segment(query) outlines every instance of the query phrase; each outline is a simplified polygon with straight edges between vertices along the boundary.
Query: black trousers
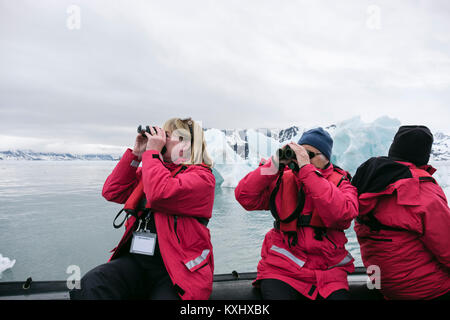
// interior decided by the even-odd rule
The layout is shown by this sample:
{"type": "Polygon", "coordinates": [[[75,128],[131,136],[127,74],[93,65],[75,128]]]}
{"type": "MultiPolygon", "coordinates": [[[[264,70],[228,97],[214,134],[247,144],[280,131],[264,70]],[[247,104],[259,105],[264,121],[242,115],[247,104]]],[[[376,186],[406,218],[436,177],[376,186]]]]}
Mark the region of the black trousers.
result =
{"type": "Polygon", "coordinates": [[[107,263],[98,266],[90,271],[81,278],[81,289],[75,289],[70,291],[70,296],[72,300],[101,300],[105,299],[112,300],[148,299],[157,300],[178,300],[180,299],[165,268],[164,264],[160,255],[150,256],[127,253],[107,263]]]}
{"type": "MultiPolygon", "coordinates": [[[[262,297],[263,300],[300,300],[309,301],[310,299],[304,296],[292,287],[286,283],[280,280],[276,279],[264,279],[260,281],[260,285],[262,297]]],[[[348,291],[343,289],[340,289],[330,294],[325,300],[348,300],[349,296],[348,291]]],[[[318,295],[316,300],[323,300],[324,298],[318,295]]]]}

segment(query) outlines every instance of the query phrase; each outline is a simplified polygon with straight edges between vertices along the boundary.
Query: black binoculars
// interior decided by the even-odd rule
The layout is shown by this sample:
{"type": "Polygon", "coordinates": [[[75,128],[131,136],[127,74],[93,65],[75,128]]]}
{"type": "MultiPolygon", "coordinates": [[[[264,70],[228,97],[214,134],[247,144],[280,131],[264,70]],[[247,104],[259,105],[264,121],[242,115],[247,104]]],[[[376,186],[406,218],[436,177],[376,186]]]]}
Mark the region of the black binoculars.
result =
{"type": "MultiPolygon", "coordinates": [[[[291,161],[296,159],[296,155],[294,151],[290,146],[286,146],[283,148],[279,148],[277,151],[278,156],[279,160],[291,160],[287,165],[290,169],[294,171],[298,171],[299,169],[298,164],[291,161]]],[[[279,169],[284,171],[284,165],[281,165],[279,169]]]]}
{"type": "MultiPolygon", "coordinates": [[[[145,131],[142,126],[143,125],[139,125],[137,129],[137,132],[141,134],[144,137],[146,137],[145,132],[149,133],[151,136],[152,134],[150,130],[150,126],[147,125],[145,129],[145,131]]],[[[162,150],[161,149],[161,154],[164,154],[166,151],[167,150],[165,146],[164,146],[162,150]]],[[[156,132],[156,127],[153,126],[154,131],[156,132]]]]}
{"type": "MultiPolygon", "coordinates": [[[[282,148],[278,149],[278,155],[280,160],[295,160],[296,158],[295,152],[288,146],[284,147],[286,148],[282,148]]],[[[314,158],[317,155],[321,153],[317,153],[317,154],[311,151],[307,150],[306,150],[310,159],[314,158]]]]}
{"type": "Polygon", "coordinates": [[[290,146],[286,146],[283,148],[278,149],[277,153],[278,153],[279,160],[292,160],[296,159],[296,155],[294,151],[294,150],[291,149],[290,146]]]}
{"type": "MultiPolygon", "coordinates": [[[[146,132],[150,134],[151,136],[152,134],[150,130],[150,126],[147,125],[145,129],[145,131],[142,126],[143,125],[139,125],[137,129],[137,132],[142,134],[142,136],[146,137],[145,133],[143,132],[146,132]]],[[[153,126],[152,128],[153,128],[156,133],[156,127],[153,126]]]]}

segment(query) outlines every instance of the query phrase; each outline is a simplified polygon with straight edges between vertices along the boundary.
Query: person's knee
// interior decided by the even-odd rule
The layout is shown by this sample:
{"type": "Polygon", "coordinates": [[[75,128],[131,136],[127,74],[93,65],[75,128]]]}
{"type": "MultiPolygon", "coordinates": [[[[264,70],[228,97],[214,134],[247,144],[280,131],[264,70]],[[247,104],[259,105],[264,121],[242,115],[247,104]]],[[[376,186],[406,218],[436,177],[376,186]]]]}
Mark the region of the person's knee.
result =
{"type": "Polygon", "coordinates": [[[176,291],[174,286],[169,276],[170,275],[167,275],[162,277],[157,281],[153,284],[153,287],[149,296],[150,301],[151,300],[180,300],[180,298],[176,291]]]}
{"type": "Polygon", "coordinates": [[[301,298],[300,293],[286,283],[280,280],[274,279],[263,279],[260,283],[261,291],[261,295],[263,300],[296,300],[301,298]]]}
{"type": "Polygon", "coordinates": [[[326,299],[327,300],[349,300],[350,296],[348,291],[344,289],[340,289],[331,293],[326,299]]]}
{"type": "Polygon", "coordinates": [[[80,288],[71,290],[69,293],[72,300],[95,299],[99,298],[98,293],[96,288],[104,286],[104,284],[107,280],[105,274],[103,270],[103,265],[100,265],[92,269],[81,278],[80,283],[80,288]]]}

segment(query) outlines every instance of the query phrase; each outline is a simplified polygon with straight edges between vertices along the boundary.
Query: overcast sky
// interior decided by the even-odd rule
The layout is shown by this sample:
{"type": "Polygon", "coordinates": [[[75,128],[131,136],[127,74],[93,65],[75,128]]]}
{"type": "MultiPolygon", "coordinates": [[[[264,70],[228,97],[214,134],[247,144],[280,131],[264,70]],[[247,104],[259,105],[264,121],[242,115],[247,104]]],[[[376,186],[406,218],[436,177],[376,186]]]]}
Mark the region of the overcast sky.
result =
{"type": "Polygon", "coordinates": [[[133,145],[137,124],[162,124],[167,118],[191,116],[202,122],[204,127],[227,128],[243,128],[329,125],[356,116],[370,122],[383,115],[399,119],[404,124],[424,124],[435,130],[450,133],[450,0],[397,1],[312,1],[286,0],[192,1],[130,1],[0,0],[0,150],[30,148],[37,151],[86,152],[106,152],[133,145]]]}

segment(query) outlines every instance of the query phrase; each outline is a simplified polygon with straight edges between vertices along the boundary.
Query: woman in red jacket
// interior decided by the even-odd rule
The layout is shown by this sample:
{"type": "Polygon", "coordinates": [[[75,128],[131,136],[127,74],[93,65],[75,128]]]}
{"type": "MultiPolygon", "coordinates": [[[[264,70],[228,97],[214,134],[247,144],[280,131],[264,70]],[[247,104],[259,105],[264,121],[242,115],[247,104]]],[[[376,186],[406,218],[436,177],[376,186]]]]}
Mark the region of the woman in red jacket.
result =
{"type": "Polygon", "coordinates": [[[373,265],[380,269],[380,290],[386,299],[450,299],[450,212],[444,192],[431,175],[437,170],[426,164],[429,160],[434,136],[426,126],[401,126],[395,136],[387,157],[371,158],[359,167],[351,183],[357,187],[359,195],[359,214],[356,220],[355,229],[361,248],[362,259],[366,267],[373,265]]]}
{"type": "Polygon", "coordinates": [[[210,233],[206,225],[212,214],[215,184],[215,179],[211,170],[212,162],[207,153],[202,128],[195,122],[190,119],[173,118],[167,121],[162,128],[150,128],[150,133],[144,131],[145,137],[139,133],[133,150],[128,149],[106,181],[103,188],[103,196],[108,200],[125,205],[126,216],[131,215],[125,222],[126,231],[108,263],[103,264],[89,271],[81,280],[81,289],[70,292],[72,299],[199,299],[208,299],[212,290],[214,264],[210,233]],[[138,166],[142,160],[142,168],[138,166]]]}
{"type": "Polygon", "coordinates": [[[236,200],[247,210],[271,210],[273,214],[298,211],[302,214],[296,220],[284,219],[285,223],[277,219],[275,227],[266,234],[261,251],[261,259],[257,268],[257,278],[253,285],[260,286],[263,299],[344,299],[348,297],[348,287],[347,274],[354,271],[353,258],[345,249],[346,237],[343,231],[348,228],[358,211],[357,192],[347,178],[347,173],[330,163],[333,140],[322,127],[304,132],[298,144],[292,143],[288,144],[295,153],[299,170],[279,169],[275,162],[282,161],[274,156],[242,179],[235,190],[236,200]],[[304,200],[299,196],[298,200],[292,201],[299,190],[303,190],[304,200]]]}

